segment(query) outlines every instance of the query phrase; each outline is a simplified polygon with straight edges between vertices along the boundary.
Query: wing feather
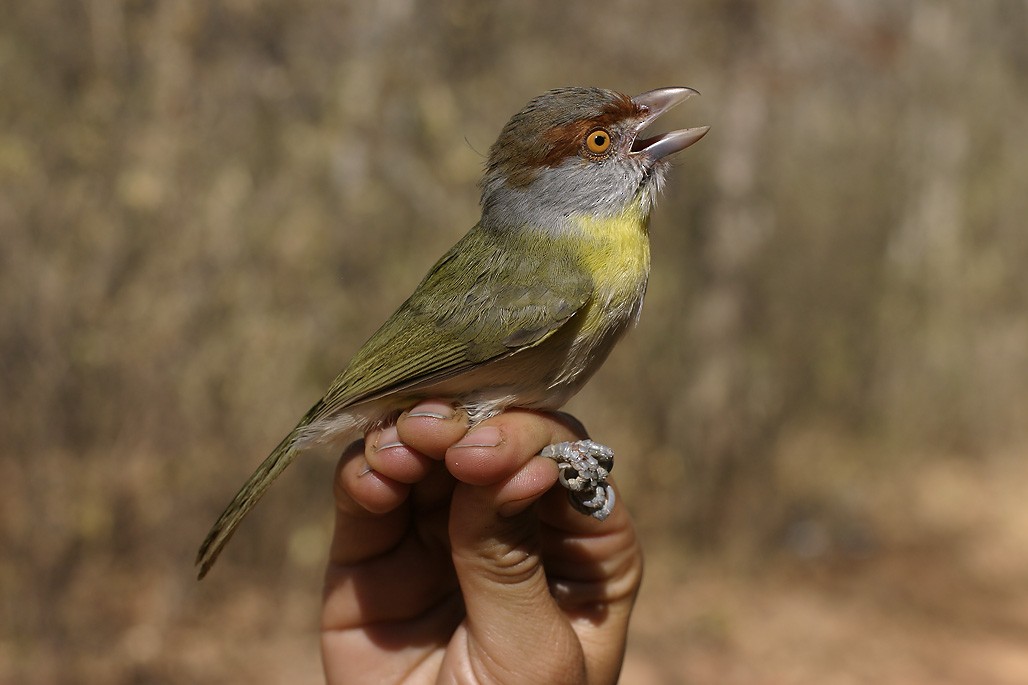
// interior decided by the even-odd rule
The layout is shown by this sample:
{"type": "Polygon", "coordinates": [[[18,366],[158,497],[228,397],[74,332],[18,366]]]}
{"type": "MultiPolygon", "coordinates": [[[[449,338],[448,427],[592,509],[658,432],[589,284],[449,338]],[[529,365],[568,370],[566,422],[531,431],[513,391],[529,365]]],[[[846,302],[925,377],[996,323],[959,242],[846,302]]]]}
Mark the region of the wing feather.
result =
{"type": "Polygon", "coordinates": [[[383,397],[410,387],[441,380],[538,345],[562,327],[589,301],[593,290],[591,279],[564,242],[530,231],[493,231],[476,226],[434,266],[412,295],[361,348],[309,416],[312,422],[326,418],[354,404],[383,397]]]}

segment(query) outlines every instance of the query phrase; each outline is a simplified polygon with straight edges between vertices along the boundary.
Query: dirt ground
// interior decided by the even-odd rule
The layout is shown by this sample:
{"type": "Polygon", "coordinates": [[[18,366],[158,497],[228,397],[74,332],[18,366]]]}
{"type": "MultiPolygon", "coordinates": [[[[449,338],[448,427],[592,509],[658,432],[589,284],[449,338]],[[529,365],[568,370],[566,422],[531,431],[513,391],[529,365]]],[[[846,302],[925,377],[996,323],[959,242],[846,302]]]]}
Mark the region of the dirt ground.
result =
{"type": "Polygon", "coordinates": [[[752,565],[745,570],[724,564],[691,563],[670,549],[650,550],[647,581],[641,593],[622,682],[643,685],[662,683],[712,683],[761,685],[837,684],[954,685],[1016,685],[1028,683],[1028,496],[1028,463],[1013,457],[989,467],[957,461],[941,461],[923,470],[903,503],[910,516],[895,537],[908,539],[860,559],[773,563],[770,568],[752,565]],[[935,521],[928,530],[921,525],[924,520],[935,521]]]}
{"type": "MultiPolygon", "coordinates": [[[[1014,454],[985,462],[942,458],[896,478],[880,499],[882,520],[894,523],[859,554],[837,552],[825,544],[815,556],[776,551],[765,556],[686,553],[654,529],[644,533],[648,570],[633,622],[622,682],[631,685],[691,684],[810,685],[1020,685],[1028,682],[1028,497],[1028,461],[1014,454]]],[[[60,617],[60,634],[28,645],[14,635],[0,641],[0,683],[314,683],[322,681],[316,633],[320,568],[316,563],[277,576],[229,565],[214,583],[197,584],[179,568],[119,568],[82,563],[61,605],[46,608],[60,617]]]]}

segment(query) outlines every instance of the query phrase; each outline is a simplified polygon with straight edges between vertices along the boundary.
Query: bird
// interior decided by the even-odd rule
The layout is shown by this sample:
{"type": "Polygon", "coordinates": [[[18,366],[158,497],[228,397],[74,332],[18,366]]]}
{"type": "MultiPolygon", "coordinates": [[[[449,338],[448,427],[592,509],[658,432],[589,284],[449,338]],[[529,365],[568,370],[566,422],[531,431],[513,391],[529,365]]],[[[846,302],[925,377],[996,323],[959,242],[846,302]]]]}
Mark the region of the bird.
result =
{"type": "MultiPolygon", "coordinates": [[[[471,426],[512,407],[556,411],[588,381],[620,338],[639,318],[650,270],[649,217],[670,166],[669,157],[701,139],[710,127],[700,126],[643,138],[643,132],[661,115],[698,92],[690,87],[657,88],[633,97],[602,88],[564,86],[535,97],[508,121],[491,147],[481,182],[481,219],[430,270],[413,292],[356,353],[322,396],[252,474],[213,526],[197,553],[198,578],[204,578],[240,523],[298,453],[321,444],[344,444],[390,422],[423,398],[450,400],[466,412],[471,426]]],[[[557,459],[561,479],[577,509],[603,519],[613,505],[613,490],[604,482],[613,456],[604,446],[586,440],[550,446],[542,454],[557,459]]]]}

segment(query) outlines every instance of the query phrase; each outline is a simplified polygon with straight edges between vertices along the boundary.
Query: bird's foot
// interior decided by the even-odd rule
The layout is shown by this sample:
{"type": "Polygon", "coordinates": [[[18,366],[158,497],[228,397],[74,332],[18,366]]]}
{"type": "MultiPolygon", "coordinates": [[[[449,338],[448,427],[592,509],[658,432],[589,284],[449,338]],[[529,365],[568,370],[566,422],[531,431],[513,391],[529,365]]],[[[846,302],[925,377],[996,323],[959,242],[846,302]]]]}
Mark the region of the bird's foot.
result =
{"type": "Polygon", "coordinates": [[[590,439],[549,445],[540,452],[541,456],[553,459],[558,466],[560,483],[568,490],[569,499],[573,507],[578,511],[602,521],[606,519],[613,510],[615,503],[615,494],[613,488],[605,481],[613,467],[613,450],[590,439]]]}

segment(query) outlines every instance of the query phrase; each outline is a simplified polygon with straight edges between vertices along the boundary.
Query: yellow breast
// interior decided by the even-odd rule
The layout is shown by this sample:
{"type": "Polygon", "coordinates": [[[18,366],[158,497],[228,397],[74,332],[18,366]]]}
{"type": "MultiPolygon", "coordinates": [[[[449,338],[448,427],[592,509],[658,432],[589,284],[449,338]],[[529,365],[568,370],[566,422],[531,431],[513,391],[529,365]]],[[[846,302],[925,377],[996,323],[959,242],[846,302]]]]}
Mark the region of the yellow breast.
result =
{"type": "Polygon", "coordinates": [[[645,288],[650,266],[648,230],[649,216],[643,212],[638,202],[629,206],[623,213],[610,217],[595,218],[590,216],[578,216],[577,221],[581,243],[579,248],[583,262],[593,278],[597,293],[597,299],[609,306],[629,306],[634,310],[645,288]]]}
{"type": "Polygon", "coordinates": [[[557,372],[548,385],[548,393],[565,400],[577,391],[600,365],[621,336],[638,318],[647,283],[650,262],[648,232],[648,217],[636,206],[631,206],[623,213],[613,217],[598,218],[582,216],[576,217],[575,224],[579,230],[570,232],[564,238],[574,243],[570,251],[588,271],[593,281],[594,295],[575,317],[576,323],[552,339],[552,349],[563,349],[557,372]]]}

